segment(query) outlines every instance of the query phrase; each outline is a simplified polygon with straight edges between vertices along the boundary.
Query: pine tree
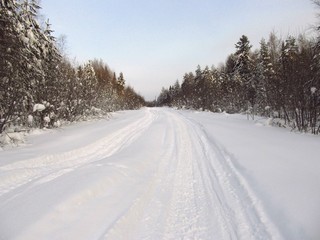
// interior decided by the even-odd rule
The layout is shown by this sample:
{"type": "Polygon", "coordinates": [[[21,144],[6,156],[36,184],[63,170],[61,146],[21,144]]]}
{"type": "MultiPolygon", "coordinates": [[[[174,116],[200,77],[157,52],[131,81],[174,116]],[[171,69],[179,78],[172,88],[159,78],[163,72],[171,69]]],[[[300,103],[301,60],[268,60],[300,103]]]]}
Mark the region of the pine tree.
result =
{"type": "Polygon", "coordinates": [[[123,76],[123,74],[121,71],[117,80],[117,91],[119,95],[123,95],[124,91],[123,93],[125,85],[125,80],[123,76]]]}
{"type": "Polygon", "coordinates": [[[236,51],[235,55],[237,56],[237,60],[236,71],[239,75],[240,85],[239,94],[240,100],[240,104],[244,107],[246,103],[251,105],[251,108],[253,108],[256,102],[257,92],[257,87],[254,80],[253,71],[253,65],[252,61],[250,57],[250,50],[252,46],[248,40],[247,36],[243,35],[235,46],[236,47],[236,51]]]}
{"type": "Polygon", "coordinates": [[[187,106],[185,107],[194,107],[195,93],[194,91],[195,87],[195,81],[194,83],[195,78],[193,73],[191,71],[190,73],[186,73],[183,78],[183,81],[181,85],[181,93],[183,101],[183,104],[187,106]]]}
{"type": "Polygon", "coordinates": [[[22,16],[22,3],[12,0],[0,1],[0,73],[2,78],[0,90],[1,101],[0,102],[0,133],[3,131],[6,124],[13,122],[21,118],[28,110],[28,105],[32,100],[32,93],[29,79],[27,77],[31,75],[31,70],[34,57],[37,58],[32,53],[32,49],[29,44],[29,37],[25,29],[26,25],[22,16]]]}
{"type": "Polygon", "coordinates": [[[261,78],[261,92],[262,98],[260,104],[264,105],[264,110],[269,116],[271,107],[275,110],[276,91],[275,86],[274,84],[276,80],[275,77],[275,72],[273,68],[273,65],[271,61],[270,50],[267,43],[266,43],[265,39],[262,39],[260,43],[260,50],[258,68],[259,74],[258,76],[260,80],[261,78]]]}

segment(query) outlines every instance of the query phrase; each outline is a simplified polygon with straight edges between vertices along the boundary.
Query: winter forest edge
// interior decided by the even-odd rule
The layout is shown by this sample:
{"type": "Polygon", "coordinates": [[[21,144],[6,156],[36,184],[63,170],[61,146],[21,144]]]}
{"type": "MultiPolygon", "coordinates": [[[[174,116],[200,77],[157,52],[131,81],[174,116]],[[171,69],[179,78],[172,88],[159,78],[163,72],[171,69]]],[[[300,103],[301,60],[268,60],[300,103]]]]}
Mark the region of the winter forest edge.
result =
{"type": "MultiPolygon", "coordinates": [[[[262,39],[260,43],[260,49],[252,50],[252,46],[247,36],[243,35],[235,45],[235,52],[228,56],[226,62],[218,67],[212,66],[210,69],[207,65],[203,70],[199,64],[195,72],[185,73],[181,84],[177,81],[167,88],[163,88],[155,104],[159,106],[170,106],[180,108],[194,109],[206,111],[234,113],[244,113],[254,120],[254,115],[269,117],[273,125],[285,127],[302,132],[310,132],[318,135],[320,131],[320,48],[319,25],[313,31],[318,36],[309,38],[302,34],[297,37],[289,36],[283,40],[274,33],[271,33],[268,40],[262,39]]],[[[320,1],[314,1],[316,6],[320,8],[320,1]]]]}
{"type": "MultiPolygon", "coordinates": [[[[118,76],[101,60],[93,60],[79,66],[72,63],[58,46],[58,42],[53,36],[49,20],[41,26],[38,22],[40,7],[36,0],[0,0],[0,134],[4,134],[8,131],[23,131],[31,128],[58,127],[63,122],[71,122],[94,115],[102,115],[112,111],[127,109],[136,109],[148,104],[132,87],[126,86],[123,72],[118,76]]],[[[228,56],[226,62],[218,67],[198,67],[195,72],[186,73],[181,84],[177,82],[168,88],[163,88],[157,100],[149,105],[168,106],[217,112],[244,113],[251,117],[258,115],[270,117],[275,125],[291,127],[291,129],[319,134],[320,126],[320,37],[308,38],[303,35],[296,37],[290,36],[283,40],[272,32],[268,40],[262,39],[258,50],[253,50],[249,40],[244,34],[235,45],[235,52],[228,56]]],[[[315,1],[316,6],[320,6],[320,1],[315,1]]],[[[319,33],[319,27],[315,31],[319,33]]]]}
{"type": "Polygon", "coordinates": [[[86,116],[101,115],[111,111],[139,108],[145,104],[143,97],[136,93],[132,87],[126,86],[123,72],[118,76],[101,60],[94,60],[75,67],[59,48],[57,40],[53,37],[51,27],[48,20],[41,26],[38,22],[40,7],[36,0],[1,0],[0,5],[0,71],[1,75],[0,90],[0,133],[3,133],[6,129],[13,128],[17,131],[33,128],[54,127],[60,125],[62,121],[73,121],[86,118],[86,116]]]}

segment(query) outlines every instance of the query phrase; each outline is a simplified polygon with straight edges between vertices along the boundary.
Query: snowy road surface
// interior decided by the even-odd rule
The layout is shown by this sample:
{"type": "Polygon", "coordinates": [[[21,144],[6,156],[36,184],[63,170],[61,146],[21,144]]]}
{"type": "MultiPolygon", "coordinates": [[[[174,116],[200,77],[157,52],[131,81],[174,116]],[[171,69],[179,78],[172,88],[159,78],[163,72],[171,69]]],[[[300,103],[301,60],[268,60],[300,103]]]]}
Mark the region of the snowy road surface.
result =
{"type": "Polygon", "coordinates": [[[138,111],[117,112],[111,120],[102,120],[78,124],[37,135],[31,135],[26,146],[0,152],[0,239],[102,239],[283,239],[319,239],[320,207],[320,137],[293,133],[282,129],[264,126],[264,120],[247,121],[244,116],[173,110],[164,108],[145,108],[138,111]]]}

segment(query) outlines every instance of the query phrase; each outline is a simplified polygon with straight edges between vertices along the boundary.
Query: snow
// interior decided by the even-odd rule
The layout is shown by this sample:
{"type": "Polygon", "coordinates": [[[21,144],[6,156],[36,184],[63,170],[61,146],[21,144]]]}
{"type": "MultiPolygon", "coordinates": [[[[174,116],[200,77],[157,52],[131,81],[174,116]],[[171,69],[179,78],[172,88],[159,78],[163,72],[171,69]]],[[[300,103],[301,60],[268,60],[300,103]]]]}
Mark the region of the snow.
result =
{"type": "Polygon", "coordinates": [[[35,104],[33,108],[33,112],[37,112],[37,111],[41,112],[41,111],[45,110],[46,106],[43,104],[35,104]]]}
{"type": "Polygon", "coordinates": [[[61,122],[58,120],[56,121],[55,121],[53,125],[55,126],[53,127],[60,127],[61,126],[61,122]]]}
{"type": "Polygon", "coordinates": [[[32,30],[31,29],[27,31],[28,38],[30,39],[31,43],[35,43],[36,41],[35,37],[32,30]]]}
{"type": "Polygon", "coordinates": [[[16,145],[20,144],[24,143],[25,139],[25,137],[26,133],[22,132],[10,132],[10,131],[0,135],[0,150],[2,150],[1,147],[1,145],[8,146],[18,146],[16,145]]]}
{"type": "Polygon", "coordinates": [[[268,119],[258,118],[254,121],[247,121],[245,115],[188,111],[181,111],[165,108],[145,108],[137,111],[115,112],[110,120],[101,119],[97,121],[84,122],[59,129],[43,131],[29,135],[26,146],[0,151],[0,239],[294,239],[318,239],[320,235],[318,228],[320,213],[318,205],[320,201],[320,137],[289,132],[285,129],[270,126],[268,119]]]}
{"type": "Polygon", "coordinates": [[[50,117],[48,116],[46,116],[42,119],[47,123],[51,122],[50,121],[50,117]]]}

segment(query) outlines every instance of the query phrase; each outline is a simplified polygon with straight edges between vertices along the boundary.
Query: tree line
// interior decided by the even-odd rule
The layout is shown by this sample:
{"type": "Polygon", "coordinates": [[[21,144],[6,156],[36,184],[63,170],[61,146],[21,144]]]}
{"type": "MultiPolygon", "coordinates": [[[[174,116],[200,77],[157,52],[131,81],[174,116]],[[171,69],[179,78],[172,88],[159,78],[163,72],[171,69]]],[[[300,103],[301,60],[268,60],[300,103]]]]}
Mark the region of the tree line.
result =
{"type": "Polygon", "coordinates": [[[199,65],[194,72],[185,73],[181,86],[178,81],[168,88],[163,88],[157,100],[157,105],[164,105],[205,110],[216,112],[225,111],[229,113],[239,113],[244,112],[253,117],[257,114],[283,120],[277,121],[300,131],[309,131],[315,134],[320,133],[320,38],[308,38],[302,35],[298,37],[289,36],[284,40],[271,33],[268,40],[262,39],[260,43],[260,48],[252,51],[252,46],[247,36],[243,35],[235,45],[235,52],[229,55],[224,63],[217,67],[212,66],[210,69],[207,65],[203,70],[199,65]]]}
{"type": "Polygon", "coordinates": [[[143,97],[136,93],[132,87],[126,86],[124,77],[121,72],[118,77],[102,60],[92,60],[80,66],[71,63],[59,48],[48,20],[40,26],[38,19],[40,6],[36,0],[0,0],[0,134],[8,125],[21,126],[33,126],[40,127],[57,125],[62,120],[73,121],[83,116],[122,109],[133,109],[138,108],[145,104],[143,97]]]}

